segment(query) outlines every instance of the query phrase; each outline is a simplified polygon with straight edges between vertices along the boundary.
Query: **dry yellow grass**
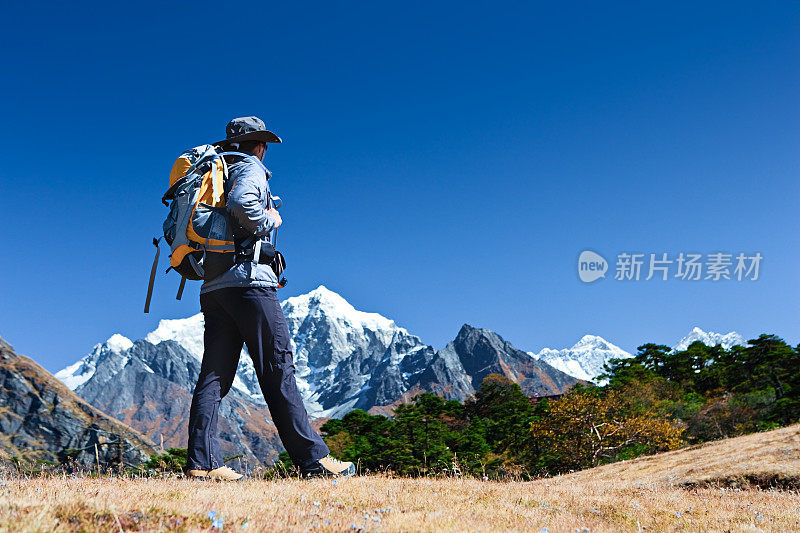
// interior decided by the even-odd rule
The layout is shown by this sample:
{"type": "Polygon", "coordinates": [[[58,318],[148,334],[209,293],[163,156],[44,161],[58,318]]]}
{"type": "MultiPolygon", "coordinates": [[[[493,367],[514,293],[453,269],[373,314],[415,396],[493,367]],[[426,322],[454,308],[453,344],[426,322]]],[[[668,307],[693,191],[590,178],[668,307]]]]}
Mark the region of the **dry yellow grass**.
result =
{"type": "Polygon", "coordinates": [[[223,531],[272,531],[318,529],[333,531],[357,529],[380,531],[474,531],[507,530],[564,532],[645,531],[800,531],[800,493],[796,490],[763,489],[743,481],[790,486],[800,477],[800,425],[601,467],[564,476],[530,482],[484,482],[473,479],[402,479],[380,476],[360,477],[337,481],[251,480],[230,484],[181,479],[47,478],[6,478],[0,494],[0,531],[214,531],[208,513],[214,510],[223,521],[223,531]]]}

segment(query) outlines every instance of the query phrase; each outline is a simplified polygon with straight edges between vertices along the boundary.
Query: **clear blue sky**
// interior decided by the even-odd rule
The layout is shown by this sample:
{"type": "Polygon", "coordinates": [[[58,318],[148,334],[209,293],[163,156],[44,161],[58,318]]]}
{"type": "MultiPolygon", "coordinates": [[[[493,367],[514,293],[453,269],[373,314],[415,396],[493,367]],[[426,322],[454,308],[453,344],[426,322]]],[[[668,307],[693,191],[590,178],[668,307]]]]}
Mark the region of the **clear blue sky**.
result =
{"type": "Polygon", "coordinates": [[[325,284],[361,309],[383,313],[438,348],[454,337],[462,323],[494,329],[523,350],[570,346],[586,333],[598,334],[629,350],[646,341],[673,343],[695,325],[714,331],[773,332],[796,344],[800,339],[799,163],[800,117],[800,6],[796,2],[542,3],[499,2],[247,3],[105,3],[5,4],[0,39],[5,53],[0,91],[3,252],[0,264],[0,336],[53,371],[65,366],[117,331],[135,339],[155,328],[159,319],[189,316],[199,311],[197,283],[176,303],[177,276],[159,276],[151,315],[141,313],[153,246],[167,210],[159,203],[172,162],[183,149],[222,138],[229,118],[257,114],[286,141],[267,153],[273,191],[286,199],[279,242],[288,260],[286,298],[325,284]],[[613,275],[590,285],[578,281],[577,254],[589,247],[613,262],[618,252],[760,252],[764,258],[758,282],[614,281],[613,275]]]}

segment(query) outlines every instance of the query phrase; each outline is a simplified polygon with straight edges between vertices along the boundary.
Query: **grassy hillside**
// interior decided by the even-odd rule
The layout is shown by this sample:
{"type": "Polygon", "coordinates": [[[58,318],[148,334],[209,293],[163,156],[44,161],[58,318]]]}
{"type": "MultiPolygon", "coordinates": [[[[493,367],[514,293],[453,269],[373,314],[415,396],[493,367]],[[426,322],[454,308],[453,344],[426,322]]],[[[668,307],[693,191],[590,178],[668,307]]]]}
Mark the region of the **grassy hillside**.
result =
{"type": "Polygon", "coordinates": [[[533,482],[484,482],[476,479],[360,477],[336,482],[329,480],[302,481],[291,479],[269,481],[249,479],[232,485],[183,479],[61,478],[20,478],[6,475],[0,488],[0,531],[215,531],[210,513],[222,521],[223,531],[321,530],[429,531],[434,530],[459,531],[516,530],[541,532],[668,531],[788,531],[800,529],[800,425],[665,453],[533,482]]]}
{"type": "Polygon", "coordinates": [[[771,431],[706,443],[677,450],[620,462],[570,474],[559,479],[579,482],[588,480],[634,484],[647,482],[696,487],[760,488],[765,489],[776,488],[800,491],[800,424],[771,431]]]}

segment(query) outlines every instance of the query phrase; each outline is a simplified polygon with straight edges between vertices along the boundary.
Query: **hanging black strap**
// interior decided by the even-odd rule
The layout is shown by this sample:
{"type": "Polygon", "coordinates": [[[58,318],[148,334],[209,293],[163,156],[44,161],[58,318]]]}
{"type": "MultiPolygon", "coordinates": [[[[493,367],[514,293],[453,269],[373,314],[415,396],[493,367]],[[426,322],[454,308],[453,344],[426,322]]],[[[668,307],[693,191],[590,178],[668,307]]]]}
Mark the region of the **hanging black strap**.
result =
{"type": "Polygon", "coordinates": [[[153,263],[151,269],[146,298],[144,309],[144,313],[149,313],[149,308],[152,296],[154,281],[156,273],[160,252],[159,243],[160,239],[153,238],[153,244],[156,248],[156,251],[153,263]]]}
{"type": "Polygon", "coordinates": [[[181,280],[179,287],[178,292],[176,296],[176,300],[181,300],[185,285],[186,281],[186,277],[182,277],[181,280]]]}

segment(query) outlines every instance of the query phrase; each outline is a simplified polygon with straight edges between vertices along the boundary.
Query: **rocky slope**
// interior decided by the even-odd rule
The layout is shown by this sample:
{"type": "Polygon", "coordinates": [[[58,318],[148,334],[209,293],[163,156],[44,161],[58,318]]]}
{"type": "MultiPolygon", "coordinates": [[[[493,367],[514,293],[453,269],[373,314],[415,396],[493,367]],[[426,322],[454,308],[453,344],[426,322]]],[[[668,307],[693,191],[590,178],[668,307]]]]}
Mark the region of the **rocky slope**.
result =
{"type": "Polygon", "coordinates": [[[378,314],[358,311],[337,293],[321,286],[307,294],[287,299],[282,305],[292,339],[299,384],[312,416],[339,417],[355,407],[365,408],[392,402],[406,391],[433,356],[435,350],[390,320],[378,314]]]}
{"type": "Polygon", "coordinates": [[[30,460],[63,461],[71,458],[84,465],[96,465],[95,444],[102,465],[134,465],[148,459],[156,450],[142,435],[92,406],[44,369],[27,357],[17,354],[4,340],[0,339],[0,441],[0,456],[6,459],[13,456],[30,460]]]}
{"type": "MultiPolygon", "coordinates": [[[[146,340],[132,342],[115,335],[104,343],[97,345],[89,355],[55,375],[75,387],[75,393],[96,407],[137,429],[159,444],[163,441],[165,447],[186,447],[188,440],[188,417],[193,390],[200,370],[201,362],[176,341],[167,340],[154,344],[146,340]]],[[[243,454],[254,465],[274,459],[280,449],[277,433],[264,402],[258,402],[241,390],[233,388],[220,405],[219,436],[223,453],[228,456],[243,454]]]]}
{"type": "Polygon", "coordinates": [[[462,379],[457,381],[458,387],[449,396],[459,400],[471,394],[479,388],[484,378],[491,373],[502,374],[520,385],[524,393],[531,397],[557,395],[562,394],[579,380],[559,370],[545,362],[532,357],[528,354],[515,348],[496,333],[490,330],[474,328],[468,325],[463,325],[456,338],[436,355],[452,362],[458,361],[463,369],[462,379]]]}

